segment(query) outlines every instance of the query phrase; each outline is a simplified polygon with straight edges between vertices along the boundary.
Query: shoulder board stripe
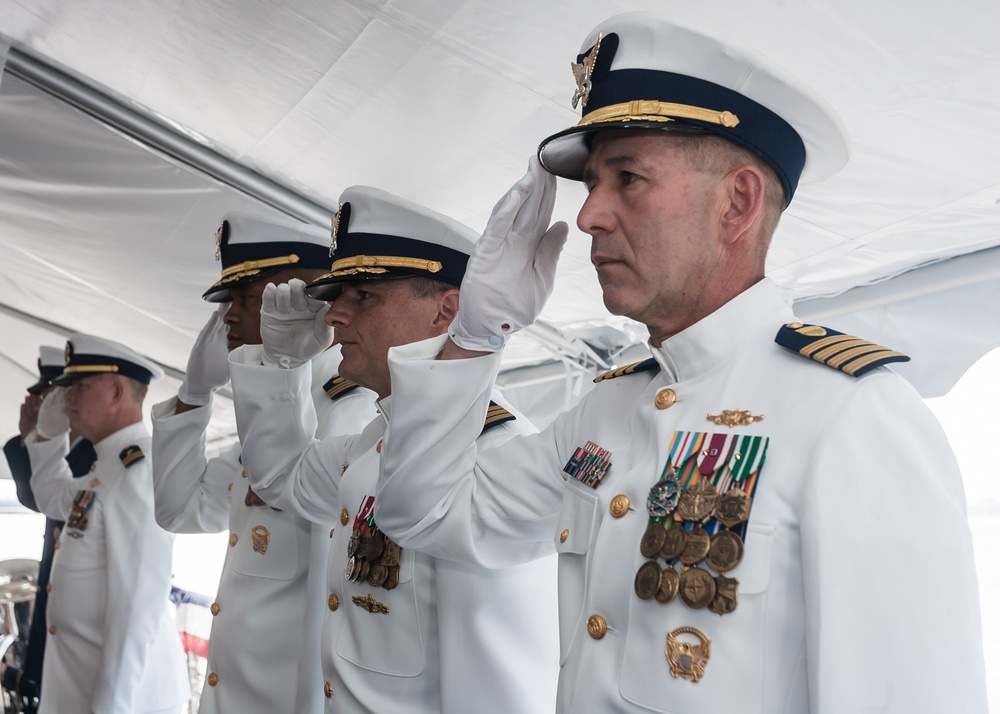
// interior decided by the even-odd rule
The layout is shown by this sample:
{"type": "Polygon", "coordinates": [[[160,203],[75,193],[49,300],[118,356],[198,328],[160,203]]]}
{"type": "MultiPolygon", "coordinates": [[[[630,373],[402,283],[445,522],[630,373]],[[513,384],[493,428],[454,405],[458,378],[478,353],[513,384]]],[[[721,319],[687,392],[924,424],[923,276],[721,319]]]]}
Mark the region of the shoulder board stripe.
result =
{"type": "Polygon", "coordinates": [[[776,343],[785,348],[850,375],[858,377],[875,368],[889,363],[909,361],[909,357],[901,353],[853,336],[843,334],[831,329],[813,325],[805,325],[801,323],[790,323],[781,328],[775,338],[776,343]]]}
{"type": "Polygon", "coordinates": [[[652,370],[659,371],[660,366],[653,357],[648,359],[630,364],[604,373],[593,379],[594,383],[598,383],[626,375],[652,370]]]}
{"type": "Polygon", "coordinates": [[[486,416],[483,429],[481,433],[485,433],[488,430],[503,423],[517,419],[516,416],[497,403],[491,401],[486,416]]]}
{"type": "Polygon", "coordinates": [[[359,385],[342,377],[338,374],[336,374],[322,386],[330,400],[335,400],[341,396],[359,387],[359,385]]]}
{"type": "Polygon", "coordinates": [[[139,461],[145,458],[144,454],[138,445],[132,445],[121,451],[119,456],[123,464],[126,468],[139,461]]]}

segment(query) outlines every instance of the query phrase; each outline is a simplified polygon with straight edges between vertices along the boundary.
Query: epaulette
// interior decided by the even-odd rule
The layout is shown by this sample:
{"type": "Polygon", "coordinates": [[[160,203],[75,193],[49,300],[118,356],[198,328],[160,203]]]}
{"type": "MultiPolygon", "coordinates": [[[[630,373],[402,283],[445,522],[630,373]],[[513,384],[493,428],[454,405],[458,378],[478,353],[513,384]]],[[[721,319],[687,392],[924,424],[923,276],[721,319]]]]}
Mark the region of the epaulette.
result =
{"type": "Polygon", "coordinates": [[[338,374],[334,374],[332,378],[323,385],[323,389],[331,400],[335,400],[359,387],[358,384],[344,378],[338,374]]]}
{"type": "Polygon", "coordinates": [[[653,357],[648,359],[630,364],[604,373],[592,380],[596,383],[639,372],[654,370],[658,371],[660,367],[659,363],[653,357]]]}
{"type": "Polygon", "coordinates": [[[502,406],[491,400],[487,413],[482,433],[503,423],[517,419],[514,415],[502,406]]]}
{"type": "Polygon", "coordinates": [[[144,453],[138,445],[130,445],[120,452],[119,456],[124,466],[127,468],[133,464],[145,458],[144,453]]]}
{"type": "Polygon", "coordinates": [[[862,339],[841,333],[824,327],[793,322],[781,327],[775,338],[776,344],[799,354],[855,377],[859,377],[875,368],[889,363],[909,361],[909,357],[903,354],[862,339]]]}

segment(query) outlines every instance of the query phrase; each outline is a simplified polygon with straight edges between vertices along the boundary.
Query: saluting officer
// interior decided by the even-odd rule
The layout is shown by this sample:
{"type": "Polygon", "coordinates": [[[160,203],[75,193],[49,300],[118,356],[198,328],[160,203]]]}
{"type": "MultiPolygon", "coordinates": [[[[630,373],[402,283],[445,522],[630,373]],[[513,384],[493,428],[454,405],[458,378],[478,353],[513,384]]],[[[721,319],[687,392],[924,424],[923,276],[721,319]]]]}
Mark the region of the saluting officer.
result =
{"type": "Polygon", "coordinates": [[[585,41],[573,64],[580,123],[543,141],[538,156],[544,170],[585,184],[589,192],[576,223],[592,237],[591,255],[609,310],[645,323],[653,358],[606,374],[580,404],[539,435],[515,439],[489,452],[476,449],[475,438],[505,336],[534,320],[549,291],[559,245],[543,233],[549,217],[529,220],[556,185],[535,162],[507,200],[523,203],[524,220],[505,225],[494,219],[472,258],[449,342],[408,346],[392,352],[393,405],[374,517],[398,544],[488,565],[530,555],[538,542],[553,542],[560,555],[561,712],[671,712],[812,713],[986,711],[984,669],[975,570],[960,473],[943,432],[910,385],[883,365],[906,358],[891,350],[796,319],[764,271],[768,242],[800,179],[829,177],[847,161],[849,143],[838,119],[807,87],[751,51],[650,14],[626,14],[604,21],[585,41]]]}
{"type": "Polygon", "coordinates": [[[48,633],[39,710],[42,714],[125,714],[177,712],[191,694],[179,636],[168,605],[173,537],[155,524],[149,436],[142,419],[142,406],[149,382],[163,373],[156,364],[118,342],[76,333],[67,341],[65,368],[40,408],[36,429],[26,439],[32,470],[31,486],[40,510],[50,518],[65,520],[52,566],[48,610],[48,633]],[[97,457],[85,482],[74,480],[66,460],[71,430],[92,441],[97,457]]]}
{"type": "MultiPolygon", "coordinates": [[[[46,636],[47,585],[49,581],[56,542],[64,525],[63,521],[47,518],[37,581],[38,589],[33,605],[27,650],[21,668],[9,667],[5,670],[3,686],[16,694],[28,714],[35,711],[40,687],[46,636]]],[[[27,388],[28,393],[20,409],[19,435],[12,437],[4,446],[4,453],[17,489],[17,497],[23,506],[39,512],[30,484],[31,464],[24,441],[37,424],[38,412],[43,398],[53,387],[52,380],[61,374],[65,366],[64,349],[52,346],[40,346],[38,361],[39,379],[27,388]]],[[[66,459],[74,479],[87,474],[96,457],[92,443],[72,431],[69,436],[70,449],[66,459]]]]}
{"type": "MultiPolygon", "coordinates": [[[[199,709],[204,714],[300,712],[306,714],[322,711],[319,631],[325,600],[325,570],[329,547],[329,523],[318,527],[290,512],[271,507],[250,486],[238,443],[209,460],[205,452],[205,435],[210,419],[213,392],[229,383],[228,351],[242,345],[260,345],[260,303],[265,284],[318,277],[329,264],[329,232],[291,219],[230,212],[216,234],[217,254],[222,266],[222,276],[202,295],[206,301],[220,304],[199,335],[189,357],[185,379],[176,397],[153,407],[153,453],[157,521],[169,531],[203,533],[230,530],[230,540],[215,602],[211,606],[213,621],[209,645],[206,682],[199,709]]],[[[307,376],[306,396],[314,403],[322,425],[333,433],[355,433],[375,414],[366,390],[345,388],[328,393],[328,384],[336,383],[340,350],[327,340],[307,376]]]]}
{"type": "MultiPolygon", "coordinates": [[[[331,271],[307,286],[296,281],[265,290],[262,312],[263,348],[242,347],[230,355],[235,404],[245,466],[254,489],[269,502],[319,522],[338,518],[328,535],[331,540],[322,657],[327,713],[383,713],[552,712],[557,666],[554,556],[524,565],[492,571],[439,560],[398,546],[383,536],[372,514],[381,447],[391,390],[385,355],[391,346],[445,333],[458,308],[459,288],[476,235],[454,220],[371,187],[352,187],[343,192],[334,231],[335,247],[331,271]],[[325,317],[342,347],[341,376],[376,392],[381,413],[357,436],[311,438],[317,421],[308,394],[310,368],[306,363],[329,337],[319,331],[325,317]]],[[[483,448],[500,444],[515,434],[535,431],[494,393],[488,412],[480,416],[476,437],[483,448]]],[[[537,553],[553,553],[551,545],[541,545],[537,553]]]]}

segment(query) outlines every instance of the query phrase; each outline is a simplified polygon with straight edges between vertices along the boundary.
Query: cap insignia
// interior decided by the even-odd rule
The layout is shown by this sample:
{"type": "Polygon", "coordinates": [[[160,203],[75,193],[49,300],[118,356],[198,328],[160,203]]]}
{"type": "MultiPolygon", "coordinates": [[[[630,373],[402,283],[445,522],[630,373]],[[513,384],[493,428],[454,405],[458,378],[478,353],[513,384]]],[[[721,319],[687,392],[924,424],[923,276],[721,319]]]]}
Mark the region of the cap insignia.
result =
{"type": "Polygon", "coordinates": [[[594,46],[583,58],[582,63],[570,63],[577,87],[572,99],[572,106],[574,110],[581,102],[583,107],[587,105],[592,87],[591,76],[595,66],[603,34],[601,32],[594,46]]]}
{"type": "Polygon", "coordinates": [[[70,363],[73,353],[73,348],[72,343],[68,341],[66,344],[64,353],[65,361],[68,365],[70,363]]]}
{"type": "Polygon", "coordinates": [[[215,250],[214,257],[215,261],[219,261],[221,258],[221,247],[225,239],[228,226],[227,221],[223,220],[215,234],[215,250]]]}
{"type": "Polygon", "coordinates": [[[341,216],[342,204],[339,204],[337,213],[331,220],[331,240],[329,254],[331,258],[334,254],[337,246],[337,236],[339,229],[340,220],[341,216]]]}

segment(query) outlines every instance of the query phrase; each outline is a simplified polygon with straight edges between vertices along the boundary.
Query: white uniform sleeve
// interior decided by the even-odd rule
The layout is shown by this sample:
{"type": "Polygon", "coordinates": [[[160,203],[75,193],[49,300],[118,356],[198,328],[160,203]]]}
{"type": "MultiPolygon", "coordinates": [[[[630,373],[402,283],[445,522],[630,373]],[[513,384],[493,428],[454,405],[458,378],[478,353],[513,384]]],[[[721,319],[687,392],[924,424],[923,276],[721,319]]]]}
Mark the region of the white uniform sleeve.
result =
{"type": "Polygon", "coordinates": [[[66,520],[70,513],[76,493],[80,486],[74,482],[71,469],[66,460],[69,449],[68,434],[49,440],[39,441],[36,432],[32,431],[25,441],[32,469],[30,483],[39,511],[48,517],[57,520],[66,520]]]}
{"type": "Polygon", "coordinates": [[[175,533],[214,533],[223,531],[228,527],[230,504],[229,485],[239,470],[239,446],[235,445],[225,453],[208,460],[205,454],[205,437],[211,414],[211,404],[179,414],[176,413],[176,397],[153,406],[152,461],[156,520],[162,528],[175,533]]]}
{"type": "Polygon", "coordinates": [[[157,526],[153,518],[150,460],[144,459],[130,467],[124,476],[117,479],[114,492],[105,496],[105,530],[107,553],[107,594],[105,636],[92,707],[96,714],[131,714],[135,711],[133,698],[142,679],[148,652],[158,634],[166,596],[170,589],[172,537],[157,526]]]}
{"type": "Polygon", "coordinates": [[[438,361],[427,355],[435,355],[442,337],[390,350],[390,369],[393,387],[392,412],[382,451],[382,466],[376,500],[376,519],[381,529],[400,544],[439,557],[493,567],[504,567],[550,554],[564,487],[553,426],[541,434],[517,437],[497,448],[480,450],[476,440],[482,430],[499,361],[499,354],[463,360],[438,361]]]}
{"type": "Polygon", "coordinates": [[[957,464],[940,426],[909,385],[885,372],[871,375],[835,410],[804,467],[806,483],[801,509],[802,551],[811,711],[816,714],[865,711],[904,712],[986,712],[984,666],[978,600],[971,536],[966,519],[963,485],[957,464]],[[921,559],[911,557],[917,549],[921,559]]]}
{"type": "Polygon", "coordinates": [[[330,436],[321,442],[314,437],[317,425],[316,412],[310,392],[312,378],[310,364],[288,370],[241,362],[249,357],[244,346],[231,353],[230,364],[237,423],[242,447],[243,466],[254,490],[264,501],[275,507],[291,511],[315,523],[325,524],[330,521],[339,501],[340,466],[352,442],[352,437],[330,436]]]}

